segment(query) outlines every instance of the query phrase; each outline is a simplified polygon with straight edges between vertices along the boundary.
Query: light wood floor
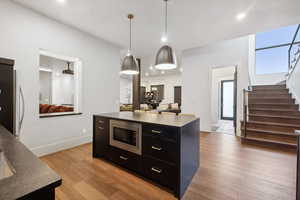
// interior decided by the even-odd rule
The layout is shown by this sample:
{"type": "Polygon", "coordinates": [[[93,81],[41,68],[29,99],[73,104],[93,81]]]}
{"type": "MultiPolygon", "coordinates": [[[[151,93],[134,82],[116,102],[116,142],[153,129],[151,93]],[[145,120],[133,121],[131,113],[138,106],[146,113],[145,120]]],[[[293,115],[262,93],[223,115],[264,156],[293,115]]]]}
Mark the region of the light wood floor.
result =
{"type": "MultiPolygon", "coordinates": [[[[222,134],[211,134],[203,133],[201,136],[200,168],[193,180],[184,197],[185,200],[295,200],[296,170],[296,156],[294,153],[282,152],[240,144],[240,141],[233,136],[222,134]]],[[[104,200],[108,199],[117,200],[175,200],[173,195],[146,181],[109,163],[99,159],[93,159],[91,152],[92,144],[87,144],[68,150],[49,155],[41,159],[63,177],[63,185],[56,190],[56,200],[104,200]]]]}

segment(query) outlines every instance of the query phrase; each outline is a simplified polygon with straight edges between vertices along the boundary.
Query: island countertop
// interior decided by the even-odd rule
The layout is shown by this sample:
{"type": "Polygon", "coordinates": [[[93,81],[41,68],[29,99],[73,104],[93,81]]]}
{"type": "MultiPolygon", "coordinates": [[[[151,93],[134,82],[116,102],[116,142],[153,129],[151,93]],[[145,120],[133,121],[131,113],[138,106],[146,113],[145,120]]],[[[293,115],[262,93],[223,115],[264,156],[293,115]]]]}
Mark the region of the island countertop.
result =
{"type": "Polygon", "coordinates": [[[95,114],[95,116],[104,117],[114,119],[124,120],[129,121],[145,123],[157,124],[171,126],[178,127],[182,127],[200,118],[197,118],[192,116],[176,115],[167,115],[151,113],[143,112],[117,112],[113,113],[109,113],[95,114]]]}
{"type": "Polygon", "coordinates": [[[13,136],[10,132],[0,125],[0,148],[3,152],[6,158],[13,169],[15,173],[11,176],[0,180],[0,200],[12,200],[24,197],[42,189],[49,189],[57,187],[61,185],[62,181],[61,177],[40,160],[20,142],[13,136]]]}

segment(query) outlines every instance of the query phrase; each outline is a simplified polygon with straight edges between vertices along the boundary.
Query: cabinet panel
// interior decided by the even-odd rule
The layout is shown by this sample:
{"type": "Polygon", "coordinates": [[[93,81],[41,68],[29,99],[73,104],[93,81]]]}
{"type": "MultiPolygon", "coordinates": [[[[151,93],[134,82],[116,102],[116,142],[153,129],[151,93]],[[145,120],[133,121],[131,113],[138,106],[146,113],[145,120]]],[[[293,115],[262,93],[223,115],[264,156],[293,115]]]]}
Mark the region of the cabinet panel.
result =
{"type": "Polygon", "coordinates": [[[163,140],[149,136],[143,136],[143,155],[148,155],[161,160],[173,163],[177,163],[176,156],[177,154],[178,156],[178,150],[177,143],[171,142],[172,141],[163,140]]]}
{"type": "Polygon", "coordinates": [[[147,156],[143,156],[143,163],[142,161],[143,172],[146,177],[156,182],[173,190],[175,189],[176,185],[176,166],[167,164],[156,159],[153,159],[147,156]]]}
{"type": "Polygon", "coordinates": [[[158,125],[144,124],[143,127],[143,135],[148,136],[150,136],[158,138],[165,140],[169,140],[172,141],[177,142],[178,138],[178,128],[176,127],[172,127],[168,126],[158,125]]]}
{"type": "Polygon", "coordinates": [[[129,152],[112,147],[109,147],[109,159],[114,162],[124,167],[137,172],[140,172],[140,156],[137,155],[130,152],[129,152]]]}
{"type": "Polygon", "coordinates": [[[109,120],[105,118],[98,117],[94,117],[94,124],[93,143],[93,156],[96,157],[105,157],[106,154],[108,150],[109,138],[109,120]]]}

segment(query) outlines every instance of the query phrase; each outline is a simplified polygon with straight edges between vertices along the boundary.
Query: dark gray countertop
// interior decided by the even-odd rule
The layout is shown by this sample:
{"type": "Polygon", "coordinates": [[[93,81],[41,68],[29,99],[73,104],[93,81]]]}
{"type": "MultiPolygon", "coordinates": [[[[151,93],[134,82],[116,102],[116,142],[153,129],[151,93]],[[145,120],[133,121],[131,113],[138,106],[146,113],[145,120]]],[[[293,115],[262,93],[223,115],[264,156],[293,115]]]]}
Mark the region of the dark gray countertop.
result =
{"type": "Polygon", "coordinates": [[[13,200],[19,198],[43,188],[51,188],[59,186],[62,182],[61,177],[41,161],[9,132],[5,128],[0,125],[0,148],[4,153],[8,161],[12,166],[16,173],[13,176],[0,180],[0,200],[13,200]]]}
{"type": "Polygon", "coordinates": [[[95,116],[105,117],[113,119],[117,119],[130,121],[146,123],[157,124],[171,126],[178,127],[182,127],[198,119],[198,118],[190,116],[164,115],[160,114],[156,114],[144,112],[139,113],[129,112],[118,112],[114,113],[110,113],[96,114],[95,116]]]}

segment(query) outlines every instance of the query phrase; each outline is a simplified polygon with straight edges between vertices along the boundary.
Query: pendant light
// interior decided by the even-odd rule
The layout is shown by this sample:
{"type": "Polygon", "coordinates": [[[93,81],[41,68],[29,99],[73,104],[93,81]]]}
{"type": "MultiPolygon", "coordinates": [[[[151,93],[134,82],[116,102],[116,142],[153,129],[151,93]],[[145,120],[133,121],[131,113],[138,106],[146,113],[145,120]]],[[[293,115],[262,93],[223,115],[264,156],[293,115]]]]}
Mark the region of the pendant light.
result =
{"type": "Polygon", "coordinates": [[[70,69],[70,64],[72,63],[68,62],[67,61],[67,66],[68,64],[67,69],[63,70],[62,74],[63,72],[63,74],[74,75],[74,71],[70,69]]]}
{"type": "MultiPolygon", "coordinates": [[[[177,63],[175,54],[171,46],[170,46],[166,44],[161,47],[156,55],[155,66],[156,69],[163,70],[169,70],[174,69],[177,67],[177,63]]],[[[168,23],[167,19],[168,15],[168,0],[164,0],[165,2],[165,32],[161,39],[162,42],[167,42],[167,33],[168,23]]]]}
{"type": "Polygon", "coordinates": [[[131,51],[131,21],[134,17],[134,15],[132,14],[128,14],[128,18],[130,22],[130,39],[129,49],[127,54],[124,58],[121,67],[121,74],[132,75],[140,74],[139,73],[139,68],[136,60],[132,54],[131,51]]]}

